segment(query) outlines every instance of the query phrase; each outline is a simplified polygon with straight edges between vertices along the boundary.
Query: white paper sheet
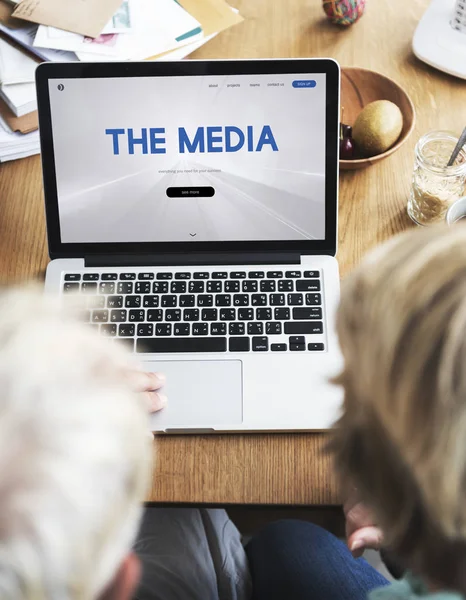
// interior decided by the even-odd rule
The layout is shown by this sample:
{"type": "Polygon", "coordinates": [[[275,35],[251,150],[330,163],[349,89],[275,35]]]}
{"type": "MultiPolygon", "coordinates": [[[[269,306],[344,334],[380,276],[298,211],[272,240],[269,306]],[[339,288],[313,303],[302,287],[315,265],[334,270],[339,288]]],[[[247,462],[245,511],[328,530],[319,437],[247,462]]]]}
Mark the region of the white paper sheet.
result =
{"type": "Polygon", "coordinates": [[[17,117],[22,116],[37,109],[37,103],[35,85],[34,83],[18,83],[20,84],[4,85],[0,85],[0,95],[5,101],[17,117]]]}
{"type": "Polygon", "coordinates": [[[35,69],[38,63],[27,55],[10,44],[2,38],[0,38],[0,82],[3,84],[10,84],[34,82],[35,69]]]}
{"type": "Polygon", "coordinates": [[[10,28],[1,23],[0,24],[0,31],[24,47],[44,61],[76,61],[77,59],[76,54],[72,52],[64,52],[60,50],[52,49],[41,49],[33,47],[34,38],[36,34],[38,27],[36,24],[31,24],[17,29],[10,28]]]}

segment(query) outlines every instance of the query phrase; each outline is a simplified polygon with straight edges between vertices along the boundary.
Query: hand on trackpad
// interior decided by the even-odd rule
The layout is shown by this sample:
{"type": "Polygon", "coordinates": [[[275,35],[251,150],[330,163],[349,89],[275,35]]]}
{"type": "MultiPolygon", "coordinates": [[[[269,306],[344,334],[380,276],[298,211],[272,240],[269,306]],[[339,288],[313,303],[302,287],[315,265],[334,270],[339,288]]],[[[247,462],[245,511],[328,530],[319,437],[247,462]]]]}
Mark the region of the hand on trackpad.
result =
{"type": "Polygon", "coordinates": [[[241,424],[243,419],[242,384],[242,362],[238,360],[225,361],[219,360],[181,361],[148,361],[143,363],[143,368],[148,371],[165,373],[166,383],[162,391],[168,398],[168,404],[162,411],[151,416],[151,426],[154,431],[161,431],[169,429],[202,429],[241,424]]]}

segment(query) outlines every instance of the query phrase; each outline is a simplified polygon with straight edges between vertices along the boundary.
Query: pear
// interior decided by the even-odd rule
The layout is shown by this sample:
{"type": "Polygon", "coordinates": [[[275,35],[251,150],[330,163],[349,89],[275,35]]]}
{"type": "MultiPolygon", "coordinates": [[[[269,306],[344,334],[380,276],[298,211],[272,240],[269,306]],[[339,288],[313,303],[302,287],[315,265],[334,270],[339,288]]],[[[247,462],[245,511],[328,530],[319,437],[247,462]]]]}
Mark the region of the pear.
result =
{"type": "Polygon", "coordinates": [[[382,153],[389,149],[398,139],[401,133],[403,125],[403,117],[401,112],[397,105],[390,101],[386,100],[379,100],[370,103],[360,112],[353,126],[353,138],[359,150],[364,156],[369,157],[377,155],[382,153]]]}

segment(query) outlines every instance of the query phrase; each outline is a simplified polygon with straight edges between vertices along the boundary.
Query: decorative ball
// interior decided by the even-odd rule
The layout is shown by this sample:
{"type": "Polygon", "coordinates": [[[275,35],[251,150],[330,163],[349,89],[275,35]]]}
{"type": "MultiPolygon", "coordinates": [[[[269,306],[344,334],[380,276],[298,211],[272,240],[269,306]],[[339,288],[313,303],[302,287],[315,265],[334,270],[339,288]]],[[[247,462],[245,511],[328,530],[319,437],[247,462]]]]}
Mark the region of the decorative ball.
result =
{"type": "Polygon", "coordinates": [[[326,14],[332,23],[344,26],[349,26],[359,19],[363,14],[365,6],[365,0],[323,0],[323,7],[326,14]]]}

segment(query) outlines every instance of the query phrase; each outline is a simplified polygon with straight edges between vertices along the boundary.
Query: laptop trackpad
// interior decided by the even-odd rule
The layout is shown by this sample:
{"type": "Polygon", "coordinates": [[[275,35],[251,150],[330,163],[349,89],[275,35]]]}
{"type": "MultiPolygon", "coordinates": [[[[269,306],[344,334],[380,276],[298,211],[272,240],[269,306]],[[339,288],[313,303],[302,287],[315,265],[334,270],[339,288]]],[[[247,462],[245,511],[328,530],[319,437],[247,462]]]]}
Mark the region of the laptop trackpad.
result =
{"type": "Polygon", "coordinates": [[[157,431],[184,429],[209,429],[218,426],[237,425],[242,423],[243,417],[242,382],[242,362],[239,360],[181,361],[144,361],[143,366],[144,370],[163,372],[167,379],[163,392],[168,398],[168,404],[164,409],[151,417],[152,430],[157,431]]]}

